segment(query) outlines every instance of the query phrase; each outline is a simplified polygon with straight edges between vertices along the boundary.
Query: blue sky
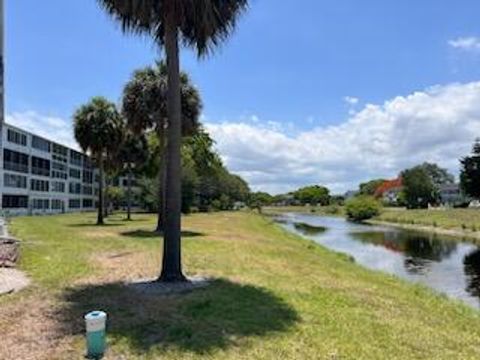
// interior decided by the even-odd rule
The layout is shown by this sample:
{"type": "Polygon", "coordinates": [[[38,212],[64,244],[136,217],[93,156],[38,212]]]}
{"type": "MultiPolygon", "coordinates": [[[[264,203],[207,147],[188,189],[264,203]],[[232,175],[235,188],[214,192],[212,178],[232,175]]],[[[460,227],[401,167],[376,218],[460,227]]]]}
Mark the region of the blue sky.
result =
{"type": "MultiPolygon", "coordinates": [[[[204,119],[229,167],[247,178],[254,188],[280,192],[310,183],[325,183],[335,191],[343,191],[372,176],[395,176],[401,168],[423,160],[436,161],[456,173],[459,156],[467,151],[477,129],[476,83],[480,78],[480,5],[479,1],[347,0],[326,1],[310,0],[253,0],[232,38],[211,57],[198,62],[190,51],[183,52],[182,64],[201,91],[205,105],[204,119]],[[427,137],[429,130],[411,144],[391,144],[406,130],[423,126],[427,123],[443,131],[427,137]],[[469,124],[453,143],[446,140],[451,133],[450,124],[464,123],[467,115],[469,124]],[[350,163],[352,156],[341,160],[339,156],[349,144],[364,161],[359,165],[350,163]],[[356,124],[363,121],[374,128],[360,137],[356,124]],[[376,166],[367,161],[372,155],[383,157],[376,166]],[[399,148],[409,149],[419,156],[398,153],[399,148]],[[347,144],[334,142],[339,136],[351,142],[347,144]],[[447,128],[435,125],[439,118],[447,128]],[[308,156],[313,160],[307,164],[303,158],[308,156]],[[399,106],[406,107],[399,116],[399,106]]],[[[162,54],[149,40],[123,36],[118,27],[99,8],[94,0],[47,0],[40,2],[28,0],[6,0],[7,32],[7,113],[10,121],[47,134],[57,131],[60,138],[71,141],[70,117],[76,107],[93,95],[103,95],[119,102],[122,87],[134,69],[151,63],[162,54]]]]}

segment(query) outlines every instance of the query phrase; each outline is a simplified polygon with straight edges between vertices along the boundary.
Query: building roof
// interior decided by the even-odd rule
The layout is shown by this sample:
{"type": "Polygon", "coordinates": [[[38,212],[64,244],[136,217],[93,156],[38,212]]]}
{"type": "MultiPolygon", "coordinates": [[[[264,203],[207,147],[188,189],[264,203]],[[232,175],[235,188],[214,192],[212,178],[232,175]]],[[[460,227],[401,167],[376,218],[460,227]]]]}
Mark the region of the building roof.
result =
{"type": "Polygon", "coordinates": [[[400,189],[403,185],[402,178],[400,177],[398,178],[393,180],[389,180],[385,181],[382,185],[379,186],[375,192],[374,196],[377,197],[381,197],[383,196],[385,192],[392,190],[396,190],[400,189]]]}

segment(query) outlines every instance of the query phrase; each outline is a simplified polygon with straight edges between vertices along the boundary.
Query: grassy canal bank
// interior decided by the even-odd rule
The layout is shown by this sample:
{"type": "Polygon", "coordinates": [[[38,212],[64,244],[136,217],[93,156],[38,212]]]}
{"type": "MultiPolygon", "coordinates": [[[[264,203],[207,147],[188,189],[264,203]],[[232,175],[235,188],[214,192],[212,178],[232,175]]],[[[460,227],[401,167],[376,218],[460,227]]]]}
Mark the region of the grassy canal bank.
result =
{"type": "Polygon", "coordinates": [[[31,287],[15,295],[0,298],[0,327],[3,331],[0,352],[0,359],[83,359],[83,314],[94,308],[109,312],[109,351],[107,359],[362,359],[475,359],[480,357],[480,313],[419,286],[409,284],[394,277],[364,269],[341,255],[286,232],[266,218],[249,212],[195,214],[184,219],[184,265],[187,273],[211,276],[217,279],[210,287],[183,296],[153,297],[133,292],[125,283],[137,279],[154,277],[158,274],[161,255],[161,239],[153,233],[155,218],[149,215],[138,215],[133,222],[125,222],[120,215],[109,218],[107,226],[94,227],[94,214],[14,218],[11,225],[12,232],[23,241],[21,267],[34,280],[31,287]]]}

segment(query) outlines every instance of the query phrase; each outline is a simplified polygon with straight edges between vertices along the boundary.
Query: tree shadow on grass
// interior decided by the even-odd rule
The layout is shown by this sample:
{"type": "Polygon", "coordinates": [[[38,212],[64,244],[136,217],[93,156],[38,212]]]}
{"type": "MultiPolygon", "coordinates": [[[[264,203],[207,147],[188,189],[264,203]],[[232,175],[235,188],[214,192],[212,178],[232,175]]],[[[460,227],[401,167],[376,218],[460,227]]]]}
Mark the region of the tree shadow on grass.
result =
{"type": "MultiPolygon", "coordinates": [[[[138,230],[134,230],[120,233],[123,236],[139,238],[152,238],[161,237],[164,235],[160,232],[137,229],[138,230]]],[[[205,234],[200,232],[190,231],[185,230],[181,232],[181,236],[184,237],[196,237],[205,236],[205,234]]]]}
{"type": "Polygon", "coordinates": [[[89,311],[99,309],[108,312],[108,331],[110,343],[118,341],[127,342],[133,352],[145,353],[154,348],[158,351],[164,351],[170,349],[205,354],[217,349],[224,349],[240,343],[242,338],[264,336],[274,333],[286,331],[299,320],[296,311],[284,301],[269,291],[255,286],[238,284],[223,280],[215,280],[207,287],[184,295],[166,296],[150,295],[134,291],[132,287],[121,283],[116,283],[101,285],[91,285],[80,288],[70,288],[64,295],[64,306],[59,312],[64,335],[76,335],[84,333],[83,315],[89,311]]]}

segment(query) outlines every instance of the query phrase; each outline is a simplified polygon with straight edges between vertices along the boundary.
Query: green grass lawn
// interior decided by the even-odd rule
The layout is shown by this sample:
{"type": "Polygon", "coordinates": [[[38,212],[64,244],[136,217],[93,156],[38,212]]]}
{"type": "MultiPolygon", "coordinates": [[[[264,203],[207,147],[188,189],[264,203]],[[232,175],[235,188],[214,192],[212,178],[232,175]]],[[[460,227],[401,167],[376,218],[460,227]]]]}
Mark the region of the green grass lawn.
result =
{"type": "Polygon", "coordinates": [[[11,225],[12,232],[24,241],[21,266],[32,278],[35,284],[19,294],[0,298],[1,359],[83,359],[83,316],[88,310],[103,309],[109,313],[109,350],[107,359],[412,359],[480,359],[480,312],[437,295],[425,288],[408,284],[393,277],[361,268],[341,255],[286,232],[266,218],[248,212],[191,215],[184,219],[184,267],[188,274],[208,275],[216,279],[210,287],[183,296],[155,297],[138,294],[126,282],[158,276],[162,242],[153,232],[155,217],[137,214],[135,221],[126,222],[118,215],[109,219],[107,227],[93,226],[95,216],[91,214],[14,218],[11,225]]]}

